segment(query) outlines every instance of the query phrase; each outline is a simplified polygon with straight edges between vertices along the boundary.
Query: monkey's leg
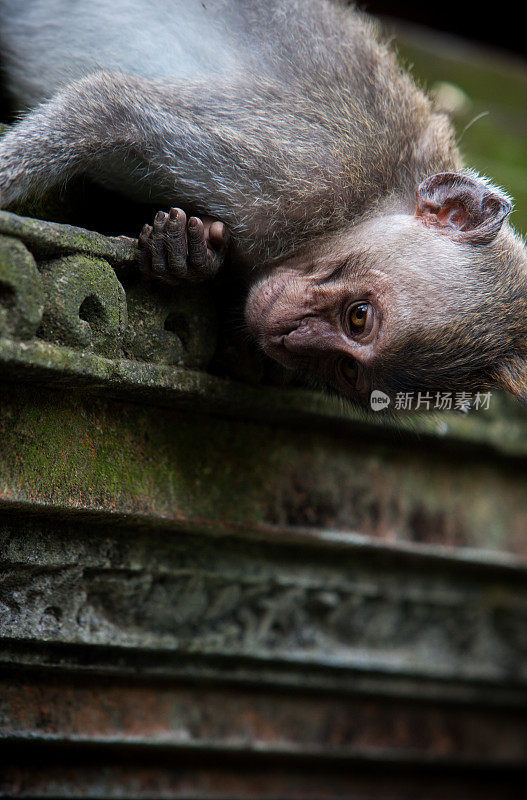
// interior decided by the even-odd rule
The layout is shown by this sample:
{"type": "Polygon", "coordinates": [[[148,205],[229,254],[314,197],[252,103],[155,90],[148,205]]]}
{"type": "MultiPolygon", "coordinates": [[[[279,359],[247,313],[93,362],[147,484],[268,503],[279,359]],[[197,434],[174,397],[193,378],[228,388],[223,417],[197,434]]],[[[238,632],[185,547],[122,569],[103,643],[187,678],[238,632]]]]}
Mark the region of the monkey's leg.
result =
{"type": "Polygon", "coordinates": [[[222,264],[228,241],[227,229],[223,223],[208,217],[199,218],[191,217],[187,220],[186,214],[181,209],[171,208],[169,214],[159,210],[154,220],[153,226],[145,225],[139,237],[139,246],[141,254],[141,270],[144,274],[153,276],[170,283],[183,279],[197,281],[208,279],[214,276],[222,264]]]}

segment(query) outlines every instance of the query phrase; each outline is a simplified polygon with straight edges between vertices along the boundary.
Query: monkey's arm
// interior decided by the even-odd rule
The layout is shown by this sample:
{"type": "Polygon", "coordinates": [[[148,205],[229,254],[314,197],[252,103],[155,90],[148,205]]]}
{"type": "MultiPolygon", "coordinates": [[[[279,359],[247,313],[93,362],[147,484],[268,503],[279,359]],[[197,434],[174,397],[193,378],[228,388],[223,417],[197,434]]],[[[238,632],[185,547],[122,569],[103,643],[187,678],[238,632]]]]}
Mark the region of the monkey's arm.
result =
{"type": "MultiPolygon", "coordinates": [[[[144,99],[150,98],[152,119],[148,120],[148,111],[137,105],[139,87],[136,82],[127,85],[126,77],[99,74],[71,86],[65,91],[30,114],[0,141],[0,204],[8,204],[29,194],[38,194],[82,171],[142,199],[151,199],[153,195],[168,203],[178,194],[185,193],[185,165],[175,160],[163,168],[160,142],[156,142],[156,133],[162,137],[158,124],[164,113],[151,87],[143,86],[144,99]],[[137,185],[134,190],[129,186],[131,178],[137,185]],[[169,185],[177,177],[178,188],[169,185]],[[154,155],[158,157],[159,164],[154,165],[154,155]],[[116,102],[122,103],[119,114],[116,102]]],[[[187,219],[183,210],[171,208],[170,214],[159,212],[152,226],[145,225],[139,239],[142,270],[169,283],[181,279],[202,280],[215,274],[222,262],[228,238],[224,224],[209,217],[187,219]]],[[[171,115],[171,139],[178,139],[175,118],[171,115]]],[[[165,146],[171,144],[165,131],[165,146]]]]}
{"type": "Polygon", "coordinates": [[[0,140],[0,202],[5,205],[31,194],[39,194],[79,173],[84,173],[142,199],[169,203],[178,196],[191,200],[192,166],[199,157],[200,137],[191,109],[185,109],[175,87],[169,90],[148,80],[117,74],[97,73],[69,86],[53,98],[32,111],[0,140]]]}
{"type": "Polygon", "coordinates": [[[137,200],[168,206],[176,206],[224,221],[231,233],[238,255],[262,261],[290,249],[298,237],[298,230],[314,223],[305,198],[311,199],[317,186],[317,208],[325,196],[334,208],[334,183],[330,176],[339,170],[330,160],[333,137],[313,122],[312,111],[304,107],[302,98],[282,85],[248,77],[245,83],[215,86],[208,83],[157,82],[123,74],[97,73],[67,87],[49,101],[37,107],[0,140],[0,206],[42,191],[82,173],[137,200]]]}

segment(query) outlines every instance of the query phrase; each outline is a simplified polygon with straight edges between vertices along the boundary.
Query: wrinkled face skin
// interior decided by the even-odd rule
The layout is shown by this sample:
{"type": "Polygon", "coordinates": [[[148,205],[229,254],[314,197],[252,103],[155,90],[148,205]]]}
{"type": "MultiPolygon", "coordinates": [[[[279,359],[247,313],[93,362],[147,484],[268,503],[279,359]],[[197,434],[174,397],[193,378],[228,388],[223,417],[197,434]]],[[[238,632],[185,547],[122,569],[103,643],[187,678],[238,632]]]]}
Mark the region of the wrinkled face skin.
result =
{"type": "MultiPolygon", "coordinates": [[[[472,385],[483,388],[506,383],[499,375],[506,353],[518,358],[514,348],[521,346],[521,330],[527,335],[527,294],[521,295],[513,310],[507,283],[525,280],[525,252],[510,229],[501,225],[511,207],[499,192],[494,206],[494,190],[477,182],[483,216],[469,219],[457,195],[437,198],[438,187],[444,192],[444,181],[436,177],[435,191],[419,194],[415,213],[387,211],[365,220],[326,242],[307,257],[294,258],[274,269],[251,289],[246,306],[246,320],[266,353],[286,367],[316,376],[320,381],[365,406],[374,387],[392,394],[399,391],[471,389],[472,385]],[[497,308],[502,309],[496,330],[491,326],[497,308]]],[[[461,190],[472,189],[472,178],[462,179],[461,190]]],[[[522,394],[525,387],[518,385],[516,394],[522,394]]],[[[527,363],[522,356],[520,372],[527,363]]]]}

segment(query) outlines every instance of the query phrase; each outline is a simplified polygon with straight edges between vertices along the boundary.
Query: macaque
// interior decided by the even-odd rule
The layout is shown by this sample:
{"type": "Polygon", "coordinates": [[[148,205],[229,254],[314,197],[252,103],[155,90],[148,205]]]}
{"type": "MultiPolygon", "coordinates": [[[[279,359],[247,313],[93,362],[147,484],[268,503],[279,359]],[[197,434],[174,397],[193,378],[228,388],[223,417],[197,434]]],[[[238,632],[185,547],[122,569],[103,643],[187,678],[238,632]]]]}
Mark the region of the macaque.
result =
{"type": "Polygon", "coordinates": [[[367,17],[350,7],[323,0],[94,0],[88,3],[66,0],[0,0],[0,45],[7,87],[18,109],[31,109],[0,141],[0,205],[5,206],[82,174],[130,197],[163,208],[139,236],[144,270],[164,281],[201,280],[213,276],[224,260],[245,285],[245,319],[266,354],[364,405],[375,388],[392,395],[400,391],[470,391],[506,388],[519,398],[527,399],[527,258],[524,244],[507,221],[513,205],[506,193],[462,164],[450,122],[400,66],[367,17]]]}

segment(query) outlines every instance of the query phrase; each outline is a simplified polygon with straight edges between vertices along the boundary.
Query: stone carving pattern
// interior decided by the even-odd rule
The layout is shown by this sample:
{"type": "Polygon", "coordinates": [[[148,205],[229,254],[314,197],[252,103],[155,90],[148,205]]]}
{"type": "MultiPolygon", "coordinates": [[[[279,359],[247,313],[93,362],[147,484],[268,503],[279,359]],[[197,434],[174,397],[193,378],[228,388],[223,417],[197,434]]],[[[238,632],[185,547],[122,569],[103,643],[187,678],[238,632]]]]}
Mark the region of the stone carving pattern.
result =
{"type": "Polygon", "coordinates": [[[108,358],[122,357],[150,363],[174,364],[194,368],[205,368],[214,354],[216,339],[215,314],[211,298],[206,288],[185,285],[169,288],[145,283],[128,264],[125,289],[108,260],[79,253],[38,261],[18,238],[0,235],[0,336],[25,341],[37,338],[52,343],[95,353],[108,358]]]}
{"type": "Polygon", "coordinates": [[[433,585],[408,591],[403,576],[381,575],[375,591],[368,591],[369,581],[326,577],[329,589],[316,582],[299,581],[287,563],[273,574],[248,579],[241,574],[224,575],[211,568],[159,573],[145,569],[54,565],[26,566],[4,564],[0,586],[0,635],[15,637],[161,648],[243,655],[327,661],[344,664],[356,656],[390,661],[393,667],[421,671],[468,671],[481,678],[525,678],[524,664],[527,647],[523,631],[527,605],[526,598],[503,597],[494,607],[485,602],[485,587],[473,592],[456,585],[433,585]]]}

